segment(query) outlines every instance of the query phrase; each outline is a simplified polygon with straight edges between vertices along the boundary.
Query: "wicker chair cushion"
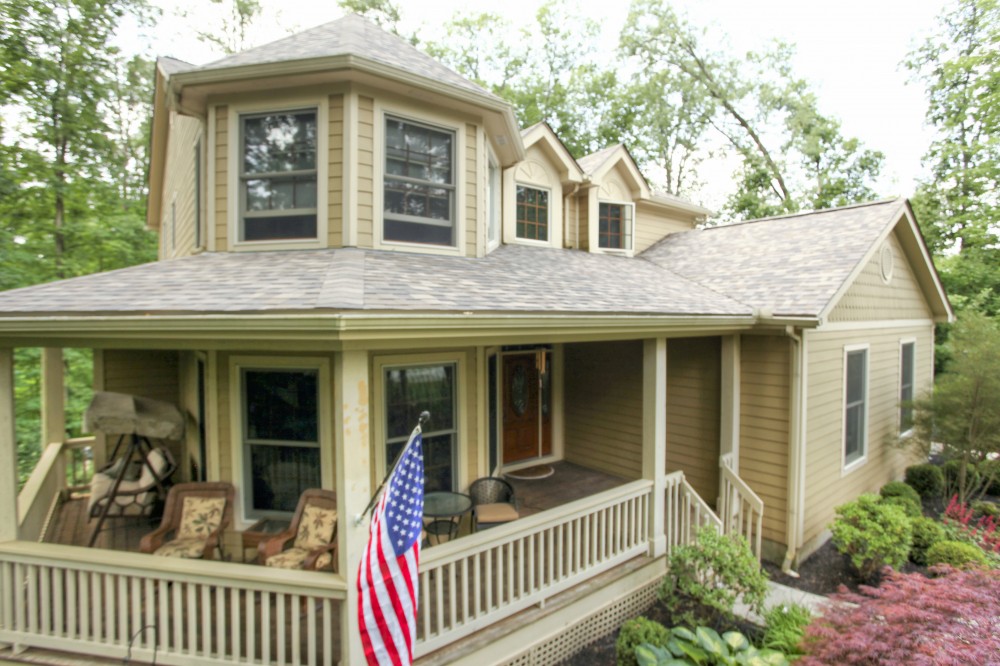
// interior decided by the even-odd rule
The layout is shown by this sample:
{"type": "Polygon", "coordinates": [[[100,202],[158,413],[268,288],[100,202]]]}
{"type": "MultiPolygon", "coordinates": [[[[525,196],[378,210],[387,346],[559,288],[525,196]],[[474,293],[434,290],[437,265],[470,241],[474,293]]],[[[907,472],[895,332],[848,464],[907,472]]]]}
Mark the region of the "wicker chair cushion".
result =
{"type": "Polygon", "coordinates": [[[169,541],[156,550],[153,554],[158,556],[175,557],[190,559],[198,559],[203,557],[204,550],[206,543],[206,539],[202,538],[182,538],[169,541]]]}
{"type": "Polygon", "coordinates": [[[301,549],[310,550],[328,545],[332,540],[337,521],[337,513],[335,509],[325,509],[319,506],[307,505],[304,510],[300,520],[294,546],[301,549]]]}
{"type": "Polygon", "coordinates": [[[181,521],[177,531],[177,540],[190,539],[199,539],[203,541],[219,528],[226,502],[225,498],[188,496],[184,498],[181,521]]]}
{"type": "MultiPolygon", "coordinates": [[[[287,569],[302,569],[305,561],[309,554],[309,551],[302,548],[294,547],[269,558],[264,563],[268,567],[287,569]]],[[[329,567],[332,562],[332,555],[329,553],[323,553],[317,559],[315,565],[316,569],[324,569],[329,567]]]]}
{"type": "Polygon", "coordinates": [[[479,523],[495,523],[508,522],[519,519],[519,515],[515,508],[510,504],[506,503],[493,503],[489,504],[480,504],[475,507],[476,518],[479,523]]]}

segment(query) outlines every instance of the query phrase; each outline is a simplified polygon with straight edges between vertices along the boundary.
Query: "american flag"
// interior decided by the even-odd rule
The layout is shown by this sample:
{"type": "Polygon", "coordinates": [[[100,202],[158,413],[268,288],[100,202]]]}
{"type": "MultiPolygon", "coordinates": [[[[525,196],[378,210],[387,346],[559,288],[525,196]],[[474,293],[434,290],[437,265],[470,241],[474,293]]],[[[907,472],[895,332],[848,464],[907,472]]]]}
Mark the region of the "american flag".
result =
{"type": "Polygon", "coordinates": [[[419,554],[422,529],[424,477],[421,430],[419,426],[414,430],[386,484],[385,490],[375,509],[371,522],[369,542],[361,560],[358,576],[359,612],[362,644],[369,665],[407,666],[412,663],[416,629],[419,554]]]}

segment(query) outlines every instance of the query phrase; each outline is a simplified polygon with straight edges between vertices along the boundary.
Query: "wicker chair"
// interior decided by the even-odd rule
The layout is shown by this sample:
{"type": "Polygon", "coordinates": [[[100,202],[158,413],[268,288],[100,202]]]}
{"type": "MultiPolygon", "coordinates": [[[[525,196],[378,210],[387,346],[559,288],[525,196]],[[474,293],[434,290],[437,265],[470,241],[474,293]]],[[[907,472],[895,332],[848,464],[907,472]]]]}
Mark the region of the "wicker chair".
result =
{"type": "Polygon", "coordinates": [[[302,493],[288,529],[258,544],[258,561],[270,567],[313,570],[336,570],[337,530],[336,496],[333,490],[309,489],[302,493]]]}
{"type": "Polygon", "coordinates": [[[222,535],[232,519],[235,490],[231,484],[224,482],[202,482],[198,483],[183,483],[172,486],[167,496],[163,519],[158,529],[144,536],[140,543],[140,552],[163,556],[197,559],[213,559],[217,548],[222,555],[222,535]],[[173,532],[173,540],[167,540],[167,536],[173,532]]]}
{"type": "Polygon", "coordinates": [[[481,527],[486,528],[513,521],[519,518],[517,510],[514,490],[510,483],[500,477],[485,477],[475,481],[470,485],[469,494],[473,503],[473,528],[475,532],[481,527]]]}

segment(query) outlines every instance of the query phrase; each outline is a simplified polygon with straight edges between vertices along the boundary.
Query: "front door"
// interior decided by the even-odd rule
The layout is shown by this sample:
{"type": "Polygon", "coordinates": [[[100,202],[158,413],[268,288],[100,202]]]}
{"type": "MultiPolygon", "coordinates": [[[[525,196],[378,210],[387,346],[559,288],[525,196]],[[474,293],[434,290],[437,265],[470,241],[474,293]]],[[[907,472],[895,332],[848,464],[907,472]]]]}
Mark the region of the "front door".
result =
{"type": "Polygon", "coordinates": [[[545,375],[539,369],[541,355],[547,352],[531,352],[505,355],[503,359],[502,388],[503,420],[503,464],[509,464],[551,453],[549,394],[545,375]]]}

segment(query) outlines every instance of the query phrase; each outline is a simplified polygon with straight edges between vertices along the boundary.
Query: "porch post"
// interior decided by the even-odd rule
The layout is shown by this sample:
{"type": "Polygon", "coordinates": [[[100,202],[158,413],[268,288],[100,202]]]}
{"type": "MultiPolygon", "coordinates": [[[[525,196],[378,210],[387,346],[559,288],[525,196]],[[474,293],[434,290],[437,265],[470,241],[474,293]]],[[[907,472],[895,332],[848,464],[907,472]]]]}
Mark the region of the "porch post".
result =
{"type": "Polygon", "coordinates": [[[666,442],[667,428],[666,420],[667,392],[667,343],[666,338],[644,339],[643,355],[643,478],[653,480],[654,484],[650,515],[650,556],[657,557],[666,553],[665,515],[666,442]]]}
{"type": "Polygon", "coordinates": [[[340,354],[334,370],[335,412],[335,473],[339,520],[338,539],[338,570],[347,582],[347,594],[341,613],[341,665],[365,665],[358,624],[358,597],[356,583],[357,572],[368,537],[368,520],[355,525],[355,516],[363,512],[372,494],[368,355],[366,351],[345,351],[340,354]]]}
{"type": "Polygon", "coordinates": [[[66,437],[65,428],[65,389],[63,352],[61,348],[43,348],[41,359],[41,407],[42,415],[41,444],[43,449],[52,443],[64,441],[66,437]]]}
{"type": "Polygon", "coordinates": [[[18,539],[17,480],[17,452],[15,427],[14,378],[14,356],[12,348],[0,348],[0,470],[8,470],[0,475],[0,542],[12,541],[18,539]]]}
{"type": "Polygon", "coordinates": [[[722,336],[721,357],[721,413],[720,436],[720,456],[731,455],[733,473],[739,473],[740,404],[741,363],[739,335],[722,336]]]}

